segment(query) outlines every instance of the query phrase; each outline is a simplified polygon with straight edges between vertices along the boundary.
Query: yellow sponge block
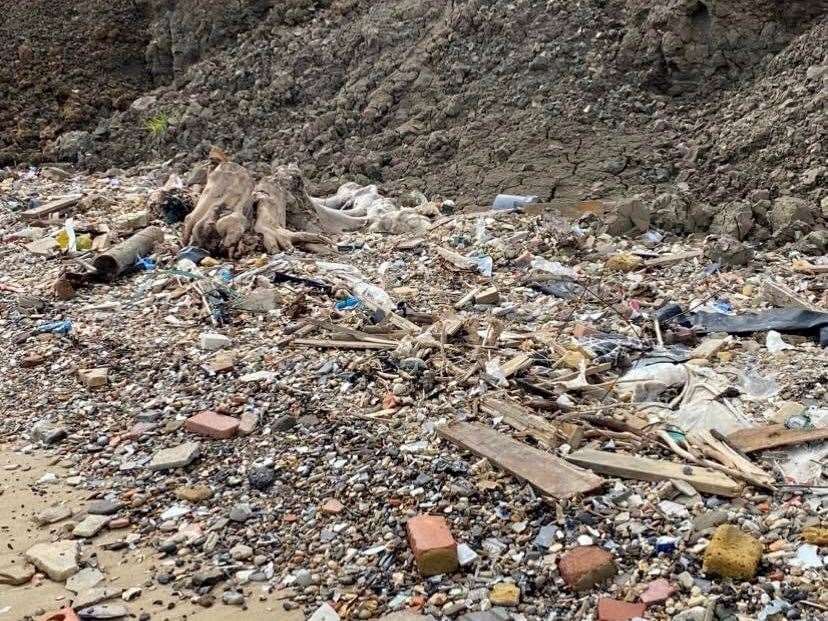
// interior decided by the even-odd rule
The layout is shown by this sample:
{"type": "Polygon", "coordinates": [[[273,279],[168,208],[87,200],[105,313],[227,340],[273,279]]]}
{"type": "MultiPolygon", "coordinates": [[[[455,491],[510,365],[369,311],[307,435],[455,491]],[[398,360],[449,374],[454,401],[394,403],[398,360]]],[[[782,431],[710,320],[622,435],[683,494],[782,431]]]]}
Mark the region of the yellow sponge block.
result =
{"type": "Polygon", "coordinates": [[[705,572],[725,577],[747,580],[755,576],[763,551],[763,547],[760,541],[729,524],[719,525],[715,532],[705,552],[703,566],[705,572]]]}

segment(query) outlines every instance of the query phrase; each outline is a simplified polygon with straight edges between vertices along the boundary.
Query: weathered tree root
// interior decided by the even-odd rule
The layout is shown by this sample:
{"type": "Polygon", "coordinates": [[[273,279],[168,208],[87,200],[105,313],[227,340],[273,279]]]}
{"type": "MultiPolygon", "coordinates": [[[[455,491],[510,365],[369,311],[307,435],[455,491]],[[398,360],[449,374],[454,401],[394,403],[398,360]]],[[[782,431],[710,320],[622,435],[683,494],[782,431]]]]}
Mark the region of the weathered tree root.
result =
{"type": "Polygon", "coordinates": [[[312,198],[306,193],[304,180],[298,167],[294,165],[280,167],[272,174],[256,182],[251,173],[238,164],[224,160],[209,174],[206,185],[193,211],[185,217],[182,237],[184,244],[198,246],[216,256],[237,257],[262,247],[269,253],[286,251],[300,245],[312,251],[315,246],[332,244],[326,236],[363,229],[369,225],[383,232],[402,232],[421,227],[428,219],[412,211],[398,210],[390,200],[381,197],[374,186],[343,185],[335,196],[325,199],[312,198]]]}
{"type": "Polygon", "coordinates": [[[253,250],[261,243],[268,253],[289,250],[298,245],[331,243],[321,233],[326,231],[310,199],[305,192],[301,175],[280,171],[256,184],[250,173],[240,165],[230,162],[222,162],[210,173],[205,187],[194,210],[185,218],[182,239],[185,244],[198,246],[217,256],[237,257],[253,250]],[[300,229],[292,232],[289,227],[300,229]]]}

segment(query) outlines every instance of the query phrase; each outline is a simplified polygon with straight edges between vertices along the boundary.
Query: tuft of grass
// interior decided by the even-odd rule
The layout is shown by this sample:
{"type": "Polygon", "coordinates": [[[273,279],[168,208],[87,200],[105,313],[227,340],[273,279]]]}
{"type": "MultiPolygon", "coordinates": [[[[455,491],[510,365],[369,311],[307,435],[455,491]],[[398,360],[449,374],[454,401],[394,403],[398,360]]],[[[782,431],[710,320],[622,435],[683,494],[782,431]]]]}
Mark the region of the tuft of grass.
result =
{"type": "Polygon", "coordinates": [[[160,113],[147,120],[145,127],[150,135],[155,138],[159,138],[166,134],[169,127],[169,117],[164,113],[160,113]]]}

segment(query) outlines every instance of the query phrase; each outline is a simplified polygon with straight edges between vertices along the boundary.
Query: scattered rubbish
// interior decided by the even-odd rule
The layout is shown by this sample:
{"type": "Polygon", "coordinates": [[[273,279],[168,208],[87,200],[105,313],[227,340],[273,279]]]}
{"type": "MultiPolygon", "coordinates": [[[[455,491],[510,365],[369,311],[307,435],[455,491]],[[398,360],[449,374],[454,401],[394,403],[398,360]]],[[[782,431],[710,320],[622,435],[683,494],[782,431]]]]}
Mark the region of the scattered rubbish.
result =
{"type": "Polygon", "coordinates": [[[459,566],[457,545],[444,518],[438,516],[420,515],[408,520],[406,526],[409,542],[420,572],[425,577],[454,572],[459,566]]]}
{"type": "Polygon", "coordinates": [[[784,424],[786,429],[795,430],[803,430],[812,429],[813,425],[808,415],[792,415],[786,419],[784,424]]]}
{"type": "Polygon", "coordinates": [[[763,547],[760,541],[730,524],[723,524],[717,528],[704,554],[703,568],[705,572],[729,578],[748,580],[755,576],[763,551],[763,547]]]}
{"type": "Polygon", "coordinates": [[[584,291],[583,287],[579,284],[571,281],[559,281],[554,280],[545,282],[533,282],[528,286],[544,294],[563,299],[571,299],[583,295],[584,291]]]}
{"type": "Polygon", "coordinates": [[[689,482],[697,491],[723,496],[732,497],[739,496],[744,486],[740,483],[731,479],[722,473],[699,467],[679,464],[636,456],[605,452],[592,449],[582,449],[566,457],[569,461],[602,474],[650,481],[675,479],[689,482]]]}
{"type": "Polygon", "coordinates": [[[194,265],[197,265],[210,256],[210,253],[203,249],[195,246],[184,246],[175,256],[176,259],[186,259],[193,262],[194,265]]]}
{"type": "MultiPolygon", "coordinates": [[[[776,597],[790,605],[781,614],[803,618],[820,603],[825,537],[820,520],[825,498],[828,421],[819,384],[825,358],[813,340],[827,326],[819,258],[803,266],[784,259],[790,247],[802,256],[819,237],[791,230],[790,242],[712,244],[700,234],[685,238],[664,223],[705,219],[678,197],[660,197],[653,207],[643,196],[618,211],[600,200],[571,204],[559,196],[548,204],[464,212],[443,199],[404,193],[394,200],[380,196],[376,187],[345,183],[332,198],[311,198],[297,168],[225,165],[218,149],[184,177],[153,196],[157,170],[89,176],[79,170],[65,183],[38,174],[30,192],[22,168],[0,169],[0,185],[14,200],[0,292],[0,330],[11,345],[3,373],[7,396],[0,432],[12,444],[4,469],[50,499],[30,513],[32,528],[72,539],[0,556],[0,584],[27,584],[37,574],[68,580],[76,611],[114,605],[175,589],[184,607],[251,606],[256,594],[320,619],[375,618],[408,612],[456,619],[673,617],[687,621],[708,615],[756,617],[776,597]],[[122,549],[159,558],[147,582],[115,588],[79,545],[80,538],[115,555],[122,549]],[[19,212],[31,198],[79,188],[88,194],[76,211],[24,221],[19,212]],[[317,237],[293,215],[321,204],[320,218],[333,217],[351,230],[317,237]],[[29,471],[28,458],[45,451],[57,460],[29,471]],[[63,489],[83,492],[80,506],[63,489]],[[286,205],[286,219],[266,220],[286,205]],[[730,589],[739,580],[738,611],[730,589]],[[404,523],[408,545],[395,539],[404,523]],[[716,531],[731,524],[739,534],[716,531]]],[[[373,164],[345,153],[342,170],[370,170],[373,164]]],[[[764,199],[754,197],[756,223],[764,228],[764,199]]],[[[99,617],[123,611],[107,607],[94,610],[99,617]]],[[[443,138],[429,130],[429,149],[443,138]]]]}
{"type": "Polygon", "coordinates": [[[438,433],[443,437],[474,453],[491,461],[508,472],[526,481],[544,493],[557,498],[566,498],[578,493],[584,493],[598,488],[603,484],[603,480],[587,471],[567,463],[551,455],[515,441],[509,437],[481,425],[458,422],[438,428],[438,433]]]}
{"type": "Polygon", "coordinates": [[[35,207],[21,212],[21,217],[28,220],[35,220],[68,209],[78,203],[84,196],[80,194],[71,194],[65,196],[56,198],[49,201],[40,206],[35,207]]]}
{"type": "Polygon", "coordinates": [[[550,261],[542,257],[534,257],[531,262],[531,268],[545,273],[554,276],[570,279],[574,279],[578,277],[577,273],[572,269],[564,266],[560,263],[556,261],[550,261]]]}
{"type": "Polygon", "coordinates": [[[482,256],[470,255],[467,257],[471,263],[474,264],[481,275],[488,278],[492,277],[493,267],[493,261],[491,257],[486,255],[482,256]]]}
{"type": "Polygon", "coordinates": [[[73,221],[70,217],[64,224],[64,228],[56,235],[55,239],[61,250],[74,252],[78,250],[76,246],[76,237],[74,229],[73,221]]]}

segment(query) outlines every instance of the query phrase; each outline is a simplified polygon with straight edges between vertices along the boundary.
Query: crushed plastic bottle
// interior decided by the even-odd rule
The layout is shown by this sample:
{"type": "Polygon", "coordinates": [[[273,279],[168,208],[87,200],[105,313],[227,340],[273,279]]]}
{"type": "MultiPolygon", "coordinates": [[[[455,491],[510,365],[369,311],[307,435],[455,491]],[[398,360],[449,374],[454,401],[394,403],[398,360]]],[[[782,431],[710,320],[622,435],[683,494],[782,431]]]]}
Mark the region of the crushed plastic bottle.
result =
{"type": "Polygon", "coordinates": [[[354,297],[370,306],[375,306],[386,312],[394,312],[396,309],[396,305],[389,295],[382,288],[364,281],[357,281],[352,286],[352,290],[354,297]]]}
{"type": "Polygon", "coordinates": [[[198,247],[194,246],[186,246],[179,251],[177,255],[177,259],[187,259],[191,261],[195,264],[197,264],[202,260],[210,256],[209,252],[198,247]]]}
{"type": "Polygon", "coordinates": [[[677,539],[675,537],[665,536],[659,536],[656,541],[655,548],[657,553],[671,554],[675,551],[677,539]]]}
{"type": "Polygon", "coordinates": [[[480,217],[475,222],[475,239],[477,244],[480,245],[484,244],[489,240],[486,230],[486,224],[484,218],[480,217]]]}
{"type": "Polygon", "coordinates": [[[502,368],[500,365],[499,358],[495,357],[487,361],[485,368],[487,375],[496,380],[496,383],[501,386],[508,386],[508,381],[502,368]]]}
{"type": "Polygon", "coordinates": [[[796,430],[805,430],[815,428],[810,418],[807,414],[802,414],[800,415],[793,415],[787,418],[784,424],[787,429],[796,430]]]}
{"type": "Polygon", "coordinates": [[[732,304],[728,300],[723,298],[719,298],[714,301],[712,305],[714,309],[718,312],[726,314],[734,314],[734,310],[732,304]]]}

